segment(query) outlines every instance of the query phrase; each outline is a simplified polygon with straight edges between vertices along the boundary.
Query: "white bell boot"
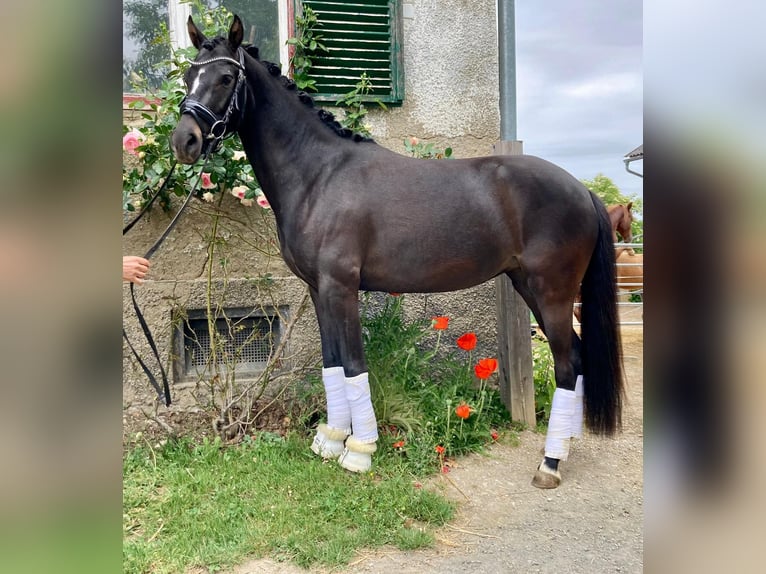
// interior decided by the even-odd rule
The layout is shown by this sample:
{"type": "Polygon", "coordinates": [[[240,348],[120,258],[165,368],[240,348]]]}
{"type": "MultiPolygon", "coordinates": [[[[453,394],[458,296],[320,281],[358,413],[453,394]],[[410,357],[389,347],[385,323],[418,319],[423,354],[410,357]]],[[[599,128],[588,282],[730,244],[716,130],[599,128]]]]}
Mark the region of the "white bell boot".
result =
{"type": "Polygon", "coordinates": [[[350,434],[344,430],[334,429],[323,423],[318,425],[317,432],[310,447],[313,452],[325,459],[336,459],[341,456],[345,448],[344,443],[350,434]]]}
{"type": "Polygon", "coordinates": [[[351,434],[351,408],[346,397],[345,384],[345,376],[343,367],[322,368],[323,385],[325,389],[327,406],[327,423],[319,425],[310,450],[324,458],[338,458],[343,451],[345,439],[351,434]]]}
{"type": "Polygon", "coordinates": [[[367,472],[371,467],[371,456],[376,450],[376,442],[378,438],[377,423],[371,400],[368,372],[345,380],[346,397],[351,409],[351,420],[352,434],[346,441],[346,447],[339,459],[341,466],[353,472],[367,472]]]}

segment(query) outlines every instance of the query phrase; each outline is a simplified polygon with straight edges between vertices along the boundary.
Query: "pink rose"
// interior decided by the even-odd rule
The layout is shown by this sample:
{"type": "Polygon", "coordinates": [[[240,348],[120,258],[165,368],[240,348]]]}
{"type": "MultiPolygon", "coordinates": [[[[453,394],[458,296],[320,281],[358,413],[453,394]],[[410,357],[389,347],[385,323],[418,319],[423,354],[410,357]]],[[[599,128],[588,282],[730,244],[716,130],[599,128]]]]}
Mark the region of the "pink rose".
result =
{"type": "Polygon", "coordinates": [[[270,209],[270,205],[268,201],[264,195],[259,195],[256,200],[257,204],[261,207],[265,209],[270,209]]]}
{"type": "Polygon", "coordinates": [[[208,192],[204,192],[202,196],[203,200],[207,202],[213,202],[215,197],[214,193],[208,192]]]}
{"type": "Polygon", "coordinates": [[[122,141],[124,150],[133,155],[137,155],[136,148],[143,143],[144,138],[143,134],[139,130],[133,129],[125,134],[122,141]]]}
{"type": "Polygon", "coordinates": [[[419,142],[419,140],[417,137],[413,136],[410,139],[410,145],[413,146],[417,146],[419,142]]]}
{"type": "Polygon", "coordinates": [[[201,184],[202,189],[214,189],[218,186],[212,182],[210,173],[204,172],[201,175],[202,186],[201,184]]]}
{"type": "Polygon", "coordinates": [[[244,199],[247,191],[248,191],[248,187],[246,186],[236,186],[230,190],[230,193],[235,197],[239,199],[244,199]]]}

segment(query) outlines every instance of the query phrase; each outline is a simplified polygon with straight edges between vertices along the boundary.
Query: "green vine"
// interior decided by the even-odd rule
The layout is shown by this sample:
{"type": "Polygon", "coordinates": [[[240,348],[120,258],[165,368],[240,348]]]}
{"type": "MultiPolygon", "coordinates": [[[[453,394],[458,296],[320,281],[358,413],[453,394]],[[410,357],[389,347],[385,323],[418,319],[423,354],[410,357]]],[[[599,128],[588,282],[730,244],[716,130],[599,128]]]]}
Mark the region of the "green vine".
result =
{"type": "Polygon", "coordinates": [[[295,18],[296,30],[296,36],[287,40],[288,44],[294,47],[294,52],[290,59],[290,65],[293,71],[293,79],[300,90],[317,91],[315,80],[309,77],[309,71],[313,64],[311,57],[317,51],[327,51],[326,47],[319,41],[324,38],[314,30],[321,26],[314,11],[308,6],[304,6],[302,15],[295,18]]]}
{"type": "MultiPolygon", "coordinates": [[[[342,98],[336,102],[336,105],[344,108],[344,117],[341,123],[343,126],[366,137],[371,137],[371,133],[369,127],[363,122],[368,112],[364,104],[365,100],[367,100],[372,88],[372,84],[368,77],[366,72],[363,72],[354,89],[348,93],[342,98]]],[[[373,101],[385,110],[386,106],[376,97],[373,101]]]]}

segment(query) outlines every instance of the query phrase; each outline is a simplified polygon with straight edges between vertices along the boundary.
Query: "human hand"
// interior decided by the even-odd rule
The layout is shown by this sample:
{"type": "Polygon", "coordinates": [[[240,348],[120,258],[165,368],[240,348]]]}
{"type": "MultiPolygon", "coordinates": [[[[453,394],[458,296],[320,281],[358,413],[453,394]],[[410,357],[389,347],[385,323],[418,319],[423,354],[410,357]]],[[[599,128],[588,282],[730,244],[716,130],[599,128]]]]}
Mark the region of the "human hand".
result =
{"type": "Polygon", "coordinates": [[[143,283],[144,278],[149,270],[150,262],[144,258],[136,256],[123,256],[123,280],[131,282],[139,285],[143,283]]]}

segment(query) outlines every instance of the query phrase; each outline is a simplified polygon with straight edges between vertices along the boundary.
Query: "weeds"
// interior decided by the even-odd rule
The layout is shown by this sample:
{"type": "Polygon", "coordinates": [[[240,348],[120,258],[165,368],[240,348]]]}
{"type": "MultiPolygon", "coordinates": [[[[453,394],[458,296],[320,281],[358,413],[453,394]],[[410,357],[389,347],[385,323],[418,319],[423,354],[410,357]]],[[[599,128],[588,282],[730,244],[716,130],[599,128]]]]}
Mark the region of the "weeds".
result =
{"type": "Polygon", "coordinates": [[[260,433],[235,447],[225,447],[218,437],[195,445],[188,440],[170,441],[163,446],[136,447],[124,456],[123,572],[163,574],[184,571],[191,566],[204,566],[212,571],[238,562],[246,556],[269,554],[279,560],[289,560],[306,567],[312,564],[338,565],[346,563],[357,548],[390,544],[403,548],[416,548],[433,543],[427,529],[412,529],[413,520],[431,526],[443,524],[453,515],[452,505],[434,493],[415,487],[410,477],[384,462],[379,471],[385,475],[352,475],[316,458],[308,449],[305,439],[295,434],[284,438],[272,433],[260,433]]]}
{"type": "Polygon", "coordinates": [[[453,339],[449,335],[449,318],[440,317],[427,321],[405,321],[401,296],[386,296],[379,308],[370,311],[369,294],[363,306],[362,321],[366,355],[370,374],[373,403],[380,427],[383,431],[378,453],[397,456],[413,475],[444,469],[444,459],[479,450],[498,438],[498,429],[509,428],[510,418],[499,397],[496,381],[497,360],[488,357],[476,362],[472,352],[476,345],[476,337],[472,332],[453,339]],[[438,332],[435,348],[428,348],[424,341],[434,328],[438,332]],[[490,364],[491,368],[483,370],[476,368],[480,365],[490,364]],[[443,448],[442,457],[436,450],[437,446],[443,448]]]}

